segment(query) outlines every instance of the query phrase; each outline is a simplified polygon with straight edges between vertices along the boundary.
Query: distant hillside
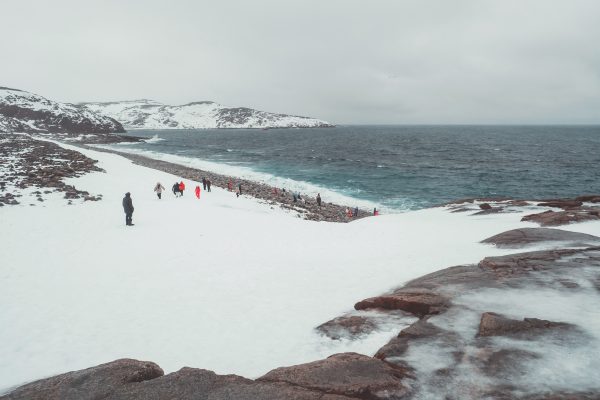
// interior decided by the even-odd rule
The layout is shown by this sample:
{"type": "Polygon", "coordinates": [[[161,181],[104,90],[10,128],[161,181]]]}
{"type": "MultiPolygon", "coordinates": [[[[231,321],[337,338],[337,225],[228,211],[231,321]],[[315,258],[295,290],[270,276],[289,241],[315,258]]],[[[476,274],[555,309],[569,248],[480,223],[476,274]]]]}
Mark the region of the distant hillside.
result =
{"type": "Polygon", "coordinates": [[[112,118],[97,113],[85,107],[67,103],[56,102],[35,94],[16,89],[0,87],[0,132],[55,133],[121,133],[125,131],[122,125],[112,118]]]}
{"type": "Polygon", "coordinates": [[[329,127],[334,126],[327,122],[313,118],[265,112],[243,107],[228,107],[209,101],[195,102],[178,106],[165,105],[155,100],[139,100],[116,102],[84,103],[80,104],[91,110],[111,117],[123,124],[128,129],[195,129],[218,128],[290,128],[295,127],[302,128],[329,127]]]}

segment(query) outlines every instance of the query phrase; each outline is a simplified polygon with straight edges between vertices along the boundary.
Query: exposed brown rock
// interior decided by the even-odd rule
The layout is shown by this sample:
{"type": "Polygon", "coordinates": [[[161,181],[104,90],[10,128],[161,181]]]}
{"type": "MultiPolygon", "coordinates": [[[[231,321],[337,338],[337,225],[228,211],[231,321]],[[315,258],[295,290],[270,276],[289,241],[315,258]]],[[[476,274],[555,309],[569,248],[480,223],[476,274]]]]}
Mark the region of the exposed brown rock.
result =
{"type": "Polygon", "coordinates": [[[186,367],[176,372],[163,376],[163,372],[156,364],[130,360],[119,360],[84,370],[73,372],[42,380],[21,387],[5,396],[0,396],[1,400],[142,400],[150,399],[159,400],[196,400],[200,399],[223,400],[278,400],[282,399],[303,400],[350,400],[350,397],[332,394],[327,394],[322,391],[305,388],[283,382],[259,382],[234,375],[218,375],[211,371],[186,367]]]}
{"type": "Polygon", "coordinates": [[[588,245],[599,242],[600,238],[595,236],[581,233],[548,228],[522,228],[504,232],[483,240],[482,243],[489,243],[494,244],[499,247],[513,248],[535,243],[554,241],[569,242],[573,245],[588,245]]]}
{"type": "Polygon", "coordinates": [[[492,206],[488,203],[483,203],[479,205],[479,208],[482,210],[488,210],[492,209],[492,206]]]}
{"type": "Polygon", "coordinates": [[[403,383],[403,379],[408,377],[405,369],[393,366],[378,359],[354,353],[343,353],[330,356],[327,359],[300,365],[275,369],[257,380],[264,382],[283,382],[328,393],[368,399],[400,399],[405,397],[409,392],[408,386],[403,383]]]}
{"type": "Polygon", "coordinates": [[[494,336],[513,336],[517,335],[521,337],[526,338],[552,330],[574,328],[570,324],[533,318],[525,318],[521,321],[508,318],[492,312],[487,312],[482,314],[477,335],[481,337],[494,336]]]}
{"type": "Polygon", "coordinates": [[[355,304],[354,308],[357,310],[375,309],[402,310],[408,312],[420,317],[426,315],[439,313],[449,305],[449,300],[445,297],[435,293],[427,289],[406,289],[408,290],[397,291],[392,294],[365,299],[355,304]]]}
{"type": "Polygon", "coordinates": [[[432,324],[427,321],[426,317],[415,322],[411,325],[400,332],[398,336],[393,338],[385,345],[377,351],[374,357],[381,359],[386,359],[402,356],[408,348],[411,341],[415,339],[432,338],[444,332],[443,330],[432,324]]]}
{"type": "Polygon", "coordinates": [[[122,359],[79,371],[72,372],[41,380],[22,386],[5,396],[0,396],[1,400],[91,400],[112,398],[123,386],[157,378],[163,375],[163,370],[157,365],[151,362],[146,362],[129,359],[122,359]]]}
{"type": "Polygon", "coordinates": [[[330,338],[336,340],[342,338],[349,338],[354,339],[370,333],[376,329],[377,325],[373,320],[365,316],[340,316],[329,321],[317,327],[316,330],[330,338]]]}
{"type": "Polygon", "coordinates": [[[527,215],[522,218],[521,221],[528,222],[534,222],[538,223],[542,226],[556,226],[579,222],[592,221],[600,219],[600,209],[596,208],[585,208],[581,208],[573,209],[566,211],[555,212],[550,210],[540,213],[527,215]]]}
{"type": "Polygon", "coordinates": [[[583,202],[585,202],[600,203],[600,195],[583,195],[585,196],[580,196],[575,198],[575,200],[583,202]]]}
{"type": "Polygon", "coordinates": [[[550,207],[566,209],[574,208],[579,207],[583,204],[582,201],[578,200],[566,199],[555,199],[549,201],[543,202],[538,204],[538,206],[546,207],[550,207]]]}

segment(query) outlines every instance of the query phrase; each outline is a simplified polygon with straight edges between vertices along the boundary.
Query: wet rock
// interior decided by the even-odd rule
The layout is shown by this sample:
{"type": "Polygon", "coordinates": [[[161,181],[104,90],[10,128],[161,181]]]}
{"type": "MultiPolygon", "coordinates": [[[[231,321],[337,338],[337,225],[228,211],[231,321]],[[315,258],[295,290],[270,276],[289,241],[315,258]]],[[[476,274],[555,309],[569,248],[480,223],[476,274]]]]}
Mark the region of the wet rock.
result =
{"type": "Polygon", "coordinates": [[[342,316],[333,319],[317,327],[316,330],[328,337],[335,340],[346,338],[355,339],[373,332],[377,326],[373,320],[365,316],[342,316]]]}
{"type": "Polygon", "coordinates": [[[575,328],[570,324],[559,322],[555,322],[534,318],[525,318],[522,320],[514,320],[492,312],[487,312],[482,314],[477,335],[480,337],[497,336],[518,336],[521,338],[529,338],[553,330],[565,330],[575,328]]]}
{"type": "Polygon", "coordinates": [[[569,242],[573,245],[590,245],[599,242],[600,238],[592,235],[556,229],[546,228],[521,228],[507,231],[483,240],[482,243],[487,243],[494,244],[498,247],[507,248],[515,248],[542,242],[558,241],[563,242],[569,242]]]}
{"type": "Polygon", "coordinates": [[[420,317],[430,314],[437,314],[449,306],[449,300],[445,297],[424,288],[420,289],[410,289],[399,290],[390,295],[386,295],[365,299],[355,304],[354,308],[357,310],[379,309],[394,310],[402,310],[420,317]]]}
{"type": "Polygon", "coordinates": [[[585,392],[553,392],[537,394],[532,394],[525,396],[521,397],[520,400],[600,400],[600,391],[587,391],[585,392]]]}
{"type": "Polygon", "coordinates": [[[327,359],[300,365],[275,369],[257,380],[264,382],[284,382],[330,394],[335,394],[366,399],[402,399],[409,393],[409,387],[402,382],[408,377],[406,369],[393,366],[378,359],[354,353],[343,353],[330,356],[327,359]]]}
{"type": "Polygon", "coordinates": [[[556,226],[579,222],[600,220],[600,209],[596,208],[580,208],[566,211],[555,212],[550,210],[540,213],[527,215],[522,218],[521,221],[528,222],[534,222],[538,223],[542,226],[556,226]]]}
{"type": "Polygon", "coordinates": [[[579,200],[565,199],[555,199],[548,201],[537,204],[539,205],[537,206],[548,207],[567,209],[574,208],[582,206],[583,202],[579,200]]]}
{"type": "Polygon", "coordinates": [[[585,196],[580,196],[575,198],[575,200],[583,202],[600,203],[600,195],[583,195],[585,196]]]}
{"type": "Polygon", "coordinates": [[[492,208],[492,206],[488,203],[483,203],[479,205],[479,208],[482,210],[491,210],[492,208]]]}
{"type": "Polygon", "coordinates": [[[389,342],[377,351],[374,357],[385,360],[402,356],[408,348],[412,340],[427,338],[429,339],[439,335],[445,331],[428,322],[426,318],[424,318],[417,321],[408,327],[402,330],[397,337],[392,338],[389,342]]]}

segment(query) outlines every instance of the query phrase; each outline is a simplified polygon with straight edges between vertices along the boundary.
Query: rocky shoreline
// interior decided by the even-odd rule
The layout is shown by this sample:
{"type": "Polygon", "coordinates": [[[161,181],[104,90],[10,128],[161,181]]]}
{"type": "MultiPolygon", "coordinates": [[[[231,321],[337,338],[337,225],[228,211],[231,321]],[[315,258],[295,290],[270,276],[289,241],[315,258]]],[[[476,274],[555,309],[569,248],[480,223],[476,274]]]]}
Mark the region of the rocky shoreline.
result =
{"type": "Polygon", "coordinates": [[[36,201],[43,202],[48,194],[55,192],[64,192],[64,198],[68,200],[68,204],[72,204],[72,200],[79,199],[86,201],[94,201],[101,200],[103,194],[91,195],[88,191],[78,189],[63,182],[64,178],[76,177],[89,172],[102,170],[95,166],[97,162],[76,151],[67,150],[45,139],[55,140],[91,150],[116,154],[131,160],[136,164],[195,181],[201,181],[203,176],[211,180],[213,186],[227,189],[231,180],[234,192],[241,183],[244,196],[251,196],[267,203],[274,207],[281,207],[297,214],[301,218],[313,221],[340,222],[345,223],[372,215],[370,210],[359,209],[359,216],[349,217],[346,212],[347,207],[324,201],[318,206],[315,198],[306,196],[294,203],[292,193],[265,184],[188,167],[164,161],[155,160],[148,157],[91,146],[95,144],[105,144],[138,141],[142,139],[115,135],[75,135],[66,133],[41,135],[37,138],[22,134],[3,134],[0,138],[0,159],[7,168],[0,171],[0,206],[21,204],[18,198],[23,196],[18,191],[29,188],[36,188],[34,206],[36,201]]]}
{"type": "Polygon", "coordinates": [[[302,218],[307,220],[345,223],[373,215],[372,210],[359,209],[358,216],[349,217],[346,212],[347,208],[354,209],[354,207],[348,207],[325,201],[319,207],[315,198],[303,195],[303,200],[293,201],[292,193],[288,191],[283,192],[282,188],[277,188],[261,183],[253,181],[188,167],[165,161],[153,159],[145,156],[122,152],[115,150],[96,147],[91,147],[87,145],[77,144],[82,147],[92,150],[116,154],[131,160],[136,164],[199,182],[204,177],[211,180],[213,186],[228,189],[228,183],[232,181],[233,193],[241,183],[243,195],[250,196],[264,201],[273,206],[280,207],[297,213],[302,218]]]}

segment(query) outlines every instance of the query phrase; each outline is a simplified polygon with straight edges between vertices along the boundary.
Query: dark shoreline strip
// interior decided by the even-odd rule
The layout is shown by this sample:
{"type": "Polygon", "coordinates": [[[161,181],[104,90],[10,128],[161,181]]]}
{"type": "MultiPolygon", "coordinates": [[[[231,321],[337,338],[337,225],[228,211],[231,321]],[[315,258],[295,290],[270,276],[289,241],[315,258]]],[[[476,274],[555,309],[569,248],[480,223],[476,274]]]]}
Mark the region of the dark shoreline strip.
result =
{"type": "MultiPolygon", "coordinates": [[[[73,145],[90,150],[116,154],[132,161],[138,165],[154,169],[194,181],[201,182],[203,177],[210,179],[213,185],[227,190],[229,180],[232,181],[234,192],[240,182],[242,184],[243,194],[260,199],[285,209],[296,211],[306,220],[346,223],[358,219],[372,215],[369,211],[360,208],[358,217],[348,217],[345,211],[347,207],[323,201],[321,207],[318,206],[314,197],[303,196],[307,202],[299,201],[294,204],[291,192],[282,193],[281,188],[277,188],[278,194],[274,193],[274,187],[264,184],[244,179],[215,173],[185,166],[144,156],[81,144],[66,142],[65,144],[73,145]]],[[[166,188],[170,191],[170,183],[165,183],[166,188]]]]}

